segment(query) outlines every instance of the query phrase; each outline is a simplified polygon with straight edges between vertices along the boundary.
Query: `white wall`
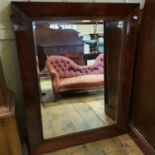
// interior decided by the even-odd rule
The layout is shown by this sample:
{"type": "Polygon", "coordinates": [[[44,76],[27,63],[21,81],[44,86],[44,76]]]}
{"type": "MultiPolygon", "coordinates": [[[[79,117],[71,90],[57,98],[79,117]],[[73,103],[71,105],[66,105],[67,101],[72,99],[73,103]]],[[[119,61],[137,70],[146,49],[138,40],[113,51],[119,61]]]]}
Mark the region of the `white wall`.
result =
{"type": "MultiPolygon", "coordinates": [[[[22,100],[21,87],[19,69],[17,55],[15,39],[13,31],[12,22],[10,18],[10,6],[11,0],[0,0],[0,57],[2,61],[2,65],[4,70],[5,77],[8,88],[12,89],[15,92],[17,100],[17,105],[18,115],[21,116],[22,116],[22,100]]],[[[141,6],[142,8],[144,4],[144,0],[85,0],[87,1],[81,0],[47,0],[53,2],[54,1],[59,2],[57,1],[64,2],[142,2],[141,6]]],[[[44,1],[42,0],[20,0],[21,1],[44,1]]],[[[20,124],[23,121],[19,120],[20,124]]],[[[18,0],[16,0],[16,1],[20,1],[18,0]]]]}

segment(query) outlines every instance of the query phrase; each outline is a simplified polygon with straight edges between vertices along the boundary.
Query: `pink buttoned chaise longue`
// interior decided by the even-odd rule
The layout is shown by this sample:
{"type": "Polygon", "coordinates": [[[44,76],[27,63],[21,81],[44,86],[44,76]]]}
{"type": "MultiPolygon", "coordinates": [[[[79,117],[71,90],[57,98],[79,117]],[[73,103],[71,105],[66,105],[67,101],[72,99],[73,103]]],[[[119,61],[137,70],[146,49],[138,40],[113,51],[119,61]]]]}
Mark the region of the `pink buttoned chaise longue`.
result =
{"type": "Polygon", "coordinates": [[[99,55],[98,56],[93,65],[87,66],[82,66],[78,65],[68,58],[63,56],[49,56],[47,59],[46,64],[51,77],[52,82],[53,92],[56,96],[57,95],[60,93],[68,91],[79,91],[84,90],[99,89],[103,88],[104,84],[104,74],[103,76],[104,70],[104,65],[103,61],[104,59],[104,55],[103,53],[99,55]]]}

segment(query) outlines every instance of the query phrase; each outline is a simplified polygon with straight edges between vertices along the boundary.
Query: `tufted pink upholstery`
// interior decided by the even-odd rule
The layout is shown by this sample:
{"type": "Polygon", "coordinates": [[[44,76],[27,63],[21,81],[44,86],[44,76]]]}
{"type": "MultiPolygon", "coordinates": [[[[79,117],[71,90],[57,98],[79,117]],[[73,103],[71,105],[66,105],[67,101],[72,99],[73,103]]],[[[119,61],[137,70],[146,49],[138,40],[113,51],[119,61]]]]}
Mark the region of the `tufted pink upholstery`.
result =
{"type": "Polygon", "coordinates": [[[81,82],[84,86],[84,84],[88,85],[93,85],[93,87],[101,85],[103,86],[103,82],[104,78],[98,78],[100,77],[98,76],[103,77],[104,67],[103,59],[104,61],[104,54],[100,54],[96,59],[93,65],[89,66],[82,66],[78,65],[68,58],[63,56],[51,56],[47,58],[47,67],[50,73],[53,80],[52,82],[53,84],[53,90],[56,92],[62,91],[66,91],[66,89],[70,89],[73,90],[77,89],[78,83],[80,87],[81,82]],[[86,79],[83,81],[80,78],[86,79]],[[73,85],[77,87],[73,88],[73,85]],[[89,83],[90,84],[87,84],[87,80],[89,83]],[[63,86],[66,88],[65,90],[63,87],[63,86]],[[86,77],[87,76],[87,79],[83,77],[86,77]],[[61,90],[57,90],[60,89],[61,87],[61,90]],[[96,78],[96,80],[93,79],[96,78]],[[92,75],[90,76],[87,75],[92,75]],[[94,76],[95,75],[97,76],[94,76]],[[71,81],[68,81],[69,80],[71,81]]]}
{"type": "Polygon", "coordinates": [[[80,66],[74,63],[73,61],[66,57],[60,56],[52,56],[48,57],[47,64],[48,67],[51,67],[59,74],[59,78],[67,78],[76,76],[92,74],[102,74],[103,72],[103,54],[100,54],[96,59],[95,63],[91,66],[80,66]]]}

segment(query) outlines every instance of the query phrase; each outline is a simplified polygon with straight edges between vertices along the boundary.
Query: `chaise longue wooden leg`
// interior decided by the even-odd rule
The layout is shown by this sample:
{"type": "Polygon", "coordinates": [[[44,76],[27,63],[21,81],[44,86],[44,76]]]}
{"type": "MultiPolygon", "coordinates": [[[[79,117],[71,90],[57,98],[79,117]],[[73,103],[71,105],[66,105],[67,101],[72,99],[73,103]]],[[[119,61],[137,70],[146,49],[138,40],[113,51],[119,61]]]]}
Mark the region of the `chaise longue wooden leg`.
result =
{"type": "Polygon", "coordinates": [[[59,94],[53,92],[53,101],[55,102],[59,100],[60,98],[59,94]]]}

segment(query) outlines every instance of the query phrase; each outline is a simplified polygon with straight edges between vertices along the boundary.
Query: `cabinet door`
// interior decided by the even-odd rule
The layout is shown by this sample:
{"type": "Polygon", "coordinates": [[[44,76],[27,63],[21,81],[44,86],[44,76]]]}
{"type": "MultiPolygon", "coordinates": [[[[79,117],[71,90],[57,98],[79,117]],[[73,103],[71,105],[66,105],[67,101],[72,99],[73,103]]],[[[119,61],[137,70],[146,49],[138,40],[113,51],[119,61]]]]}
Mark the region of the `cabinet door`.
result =
{"type": "Polygon", "coordinates": [[[131,121],[130,128],[132,132],[131,133],[138,142],[146,154],[152,155],[155,154],[155,10],[154,0],[146,0],[146,4],[144,10],[143,16],[141,24],[140,34],[139,38],[139,42],[136,59],[136,68],[134,84],[134,90],[132,103],[132,116],[131,121]]]}

